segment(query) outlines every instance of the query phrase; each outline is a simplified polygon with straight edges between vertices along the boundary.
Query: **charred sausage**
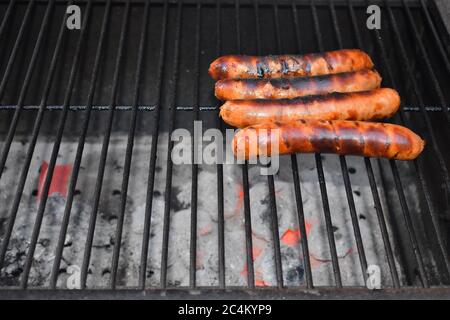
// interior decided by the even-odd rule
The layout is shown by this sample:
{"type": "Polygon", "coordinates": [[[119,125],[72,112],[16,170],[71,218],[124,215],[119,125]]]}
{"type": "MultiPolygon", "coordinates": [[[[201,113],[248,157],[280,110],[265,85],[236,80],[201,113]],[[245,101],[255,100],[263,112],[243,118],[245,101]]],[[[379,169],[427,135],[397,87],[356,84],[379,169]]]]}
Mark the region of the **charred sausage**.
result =
{"type": "Polygon", "coordinates": [[[299,152],[306,153],[332,153],[342,155],[355,155],[371,157],[381,157],[402,160],[408,160],[415,159],[422,151],[424,147],[424,141],[417,135],[407,128],[393,124],[337,120],[331,121],[317,120],[301,120],[287,123],[272,122],[250,126],[237,132],[233,140],[233,151],[238,158],[248,159],[260,155],[287,154],[299,152]],[[279,145],[276,151],[275,143],[279,145]]]}
{"type": "Polygon", "coordinates": [[[291,77],[314,76],[320,75],[341,73],[373,68],[373,63],[370,57],[364,52],[358,49],[346,49],[321,53],[315,53],[303,55],[254,56],[246,56],[232,55],[220,57],[211,63],[209,70],[210,75],[216,80],[231,78],[268,78],[291,77]]]}
{"type": "Polygon", "coordinates": [[[255,124],[273,121],[286,122],[302,119],[333,120],[357,120],[361,121],[368,120],[387,118],[395,114],[399,107],[400,103],[400,98],[398,94],[395,90],[387,88],[382,88],[369,91],[350,93],[333,93],[322,96],[311,96],[292,99],[268,100],[240,100],[228,101],[220,108],[220,115],[225,122],[233,126],[241,128],[255,124]]]}
{"type": "Polygon", "coordinates": [[[216,82],[215,89],[215,94],[218,99],[223,100],[233,100],[272,99],[290,99],[302,96],[326,94],[333,92],[349,92],[366,91],[381,87],[381,76],[374,70],[361,70],[353,72],[311,77],[264,79],[227,79],[216,82]]]}

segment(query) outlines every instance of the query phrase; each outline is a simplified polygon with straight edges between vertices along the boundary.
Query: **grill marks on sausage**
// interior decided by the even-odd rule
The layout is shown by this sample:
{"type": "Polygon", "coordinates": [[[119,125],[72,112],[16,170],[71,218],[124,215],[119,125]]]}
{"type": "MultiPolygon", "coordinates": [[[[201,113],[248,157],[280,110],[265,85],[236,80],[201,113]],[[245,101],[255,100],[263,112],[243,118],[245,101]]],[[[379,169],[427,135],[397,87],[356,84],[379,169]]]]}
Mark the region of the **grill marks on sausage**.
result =
{"type": "Polygon", "coordinates": [[[373,67],[373,63],[369,56],[364,52],[358,49],[346,49],[321,53],[314,53],[303,55],[247,56],[233,55],[220,57],[211,63],[209,70],[210,75],[216,80],[231,78],[264,78],[313,76],[334,73],[348,72],[365,69],[369,69],[373,67]]]}
{"type": "Polygon", "coordinates": [[[270,70],[265,60],[267,59],[261,59],[261,61],[257,61],[256,64],[256,73],[259,79],[260,78],[264,78],[265,76],[270,74],[270,70]]]}
{"type": "Polygon", "coordinates": [[[355,92],[372,90],[380,87],[381,81],[380,75],[375,70],[361,70],[354,72],[344,73],[311,77],[260,79],[228,79],[217,81],[215,87],[215,93],[217,98],[222,100],[257,99],[289,99],[306,96],[326,94],[334,92],[355,92]]]}
{"type": "MultiPolygon", "coordinates": [[[[272,143],[271,138],[259,138],[260,129],[272,130],[278,129],[280,138],[279,153],[284,154],[299,152],[310,153],[317,152],[374,157],[382,157],[403,160],[415,159],[422,152],[424,145],[423,140],[409,129],[396,125],[391,124],[347,121],[340,120],[334,121],[306,120],[286,123],[267,123],[252,126],[252,130],[256,130],[258,136],[257,141],[248,141],[257,144],[256,151],[272,143]]],[[[244,129],[237,133],[233,141],[233,150],[242,150],[241,154],[245,154],[247,159],[258,154],[251,154],[247,146],[243,146],[240,142],[244,140],[248,132],[244,129]]]]}
{"type": "MultiPolygon", "coordinates": [[[[329,54],[326,53],[324,56],[324,59],[327,65],[327,66],[329,73],[333,73],[334,68],[333,65],[333,56],[329,54]]],[[[343,51],[342,55],[346,55],[345,51],[344,53],[343,51]]],[[[351,64],[354,65],[354,63],[351,64]]]]}
{"type": "Polygon", "coordinates": [[[384,155],[390,155],[389,149],[392,144],[389,128],[386,128],[385,123],[381,123],[376,126],[370,125],[366,127],[364,136],[367,141],[375,141],[378,143],[367,143],[365,146],[364,153],[371,154],[376,157],[380,157],[384,155]]]}
{"type": "Polygon", "coordinates": [[[220,115],[224,121],[233,126],[242,128],[254,124],[273,121],[278,121],[287,122],[301,119],[344,120],[359,120],[361,121],[386,118],[397,111],[400,105],[400,98],[398,94],[395,90],[387,88],[381,88],[366,92],[344,93],[335,93],[319,96],[309,96],[290,99],[268,100],[238,100],[226,102],[221,108],[220,115]],[[378,111],[375,110],[375,105],[380,107],[378,111]]]}
{"type": "Polygon", "coordinates": [[[274,79],[266,80],[273,88],[281,90],[289,90],[291,87],[291,83],[293,82],[285,78],[272,78],[274,79]]]}
{"type": "Polygon", "coordinates": [[[339,145],[339,149],[341,153],[350,154],[363,154],[366,142],[364,135],[360,133],[359,127],[357,123],[352,125],[349,123],[348,125],[334,126],[336,136],[336,140],[339,145]]]}
{"type": "Polygon", "coordinates": [[[315,152],[334,153],[339,151],[336,144],[334,131],[331,125],[325,121],[319,121],[314,128],[311,128],[311,133],[310,138],[312,149],[315,152]]]}
{"type": "Polygon", "coordinates": [[[294,140],[290,137],[289,131],[285,130],[282,130],[281,133],[281,137],[280,137],[282,142],[285,146],[286,149],[292,149],[290,141],[294,140]]]}
{"type": "Polygon", "coordinates": [[[285,60],[281,59],[280,64],[281,62],[281,72],[283,75],[287,75],[289,72],[290,71],[289,66],[287,62],[285,60]]]}

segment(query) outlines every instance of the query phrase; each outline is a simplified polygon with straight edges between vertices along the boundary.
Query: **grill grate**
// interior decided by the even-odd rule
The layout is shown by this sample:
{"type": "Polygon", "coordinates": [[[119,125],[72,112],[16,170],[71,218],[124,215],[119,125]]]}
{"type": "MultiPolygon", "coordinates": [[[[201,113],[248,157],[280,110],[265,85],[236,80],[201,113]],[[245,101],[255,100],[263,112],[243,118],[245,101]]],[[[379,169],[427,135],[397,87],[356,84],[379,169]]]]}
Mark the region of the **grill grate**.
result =
{"type": "MultiPolygon", "coordinates": [[[[172,153],[174,141],[167,139],[161,253],[160,287],[147,285],[149,252],[152,245],[151,232],[160,134],[184,127],[193,132],[193,120],[204,120],[208,128],[226,129],[218,116],[219,103],[211,95],[212,81],[207,76],[205,67],[216,56],[228,53],[257,54],[321,51],[347,47],[358,47],[370,53],[384,78],[384,84],[398,89],[403,99],[401,110],[393,121],[411,128],[426,137],[428,144],[423,156],[410,163],[364,158],[364,164],[377,220],[388,268],[392,284],[379,294],[413,296],[447,294],[450,280],[449,233],[450,177],[449,173],[450,151],[445,137],[449,134],[448,93],[442,90],[449,79],[450,68],[447,38],[433,12],[433,3],[429,1],[377,1],[383,11],[382,30],[369,31],[365,26],[366,1],[178,1],[76,1],[83,9],[83,26],[80,32],[66,29],[64,10],[73,1],[22,1],[0,2],[0,42],[5,51],[0,59],[0,130],[2,145],[0,160],[0,180],[8,168],[13,144],[26,136],[28,141],[12,198],[0,205],[0,269],[6,270],[5,260],[15,234],[18,213],[26,191],[38,139],[49,139],[52,151],[39,193],[33,227],[21,272],[13,286],[0,279],[0,294],[40,294],[49,294],[91,296],[107,295],[118,289],[125,296],[144,290],[151,296],[166,289],[182,296],[190,289],[197,288],[199,197],[217,197],[217,247],[209,250],[217,250],[217,286],[199,287],[207,294],[212,290],[227,288],[225,194],[224,185],[227,178],[223,165],[216,164],[217,194],[199,195],[199,165],[190,165],[189,283],[186,287],[169,284],[169,247],[174,193],[172,153]],[[126,132],[126,146],[110,266],[108,287],[93,291],[88,281],[97,222],[101,205],[104,182],[112,135],[117,131],[126,132]],[[60,291],[59,277],[69,228],[87,140],[98,135],[103,139],[92,197],[87,230],[78,230],[86,238],[80,272],[80,291],[60,291]],[[122,285],[120,265],[125,220],[132,181],[133,152],[137,135],[152,136],[149,147],[142,237],[137,286],[122,285]],[[76,141],[76,149],[54,252],[48,285],[29,285],[29,279],[39,241],[62,142],[69,138],[76,141]],[[91,126],[99,122],[105,126],[103,131],[91,126]],[[410,195],[410,180],[417,195],[410,195]],[[158,16],[156,23],[152,19],[154,10],[158,16]],[[417,199],[420,210],[414,209],[417,199]],[[104,85],[108,77],[112,84],[104,85]]],[[[322,290],[324,297],[339,293],[348,297],[369,293],[368,289],[347,287],[343,281],[333,222],[334,207],[330,203],[322,155],[316,154],[314,158],[325,225],[334,287],[315,286],[307,236],[303,236],[300,242],[304,271],[304,286],[286,287],[279,229],[279,214],[277,205],[276,176],[268,176],[268,219],[274,255],[274,285],[264,289],[257,284],[254,264],[250,164],[241,165],[244,236],[245,242],[246,286],[233,288],[232,295],[247,295],[304,297],[304,288],[322,290]]],[[[339,163],[363,282],[367,281],[368,258],[359,222],[347,157],[339,156],[339,163]]],[[[300,155],[291,155],[289,165],[293,185],[295,206],[300,235],[308,235],[303,204],[311,195],[303,193],[300,173],[303,162],[300,155]]],[[[194,140],[190,158],[195,159],[194,140]]]]}

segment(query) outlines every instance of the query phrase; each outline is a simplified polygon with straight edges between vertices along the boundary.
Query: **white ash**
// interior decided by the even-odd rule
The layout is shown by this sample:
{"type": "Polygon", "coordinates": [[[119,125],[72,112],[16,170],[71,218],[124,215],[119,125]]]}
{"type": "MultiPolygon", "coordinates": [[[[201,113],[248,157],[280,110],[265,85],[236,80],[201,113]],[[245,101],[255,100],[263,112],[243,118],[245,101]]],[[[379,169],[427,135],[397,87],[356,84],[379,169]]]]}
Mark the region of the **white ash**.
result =
{"type": "MultiPolygon", "coordinates": [[[[111,262],[120,205],[122,178],[127,136],[113,134],[108,155],[89,268],[87,287],[106,287],[110,285],[111,262]]],[[[151,137],[137,137],[134,148],[119,262],[118,285],[128,287],[138,286],[144,219],[151,137]]],[[[73,288],[82,263],[101,149],[101,137],[90,137],[86,144],[74,201],[58,279],[58,288],[73,288]]],[[[189,286],[191,205],[191,165],[174,165],[173,170],[167,279],[169,285],[189,286]]],[[[199,165],[198,184],[197,273],[197,286],[218,286],[218,221],[217,166],[199,165]]],[[[333,271],[315,163],[313,155],[298,155],[304,213],[310,233],[308,237],[314,285],[334,285],[333,271]]],[[[247,285],[242,171],[239,165],[223,165],[225,233],[225,274],[226,286],[243,286],[247,285]]],[[[336,156],[325,155],[323,163],[339,264],[344,285],[364,285],[362,273],[359,263],[339,161],[336,156]]],[[[21,277],[39,202],[36,192],[40,166],[44,160],[48,161],[53,145],[52,140],[37,143],[6,258],[5,265],[0,274],[0,284],[17,286],[21,277]]],[[[250,166],[249,174],[254,266],[257,285],[276,285],[275,269],[267,178],[259,175],[259,167],[250,166]]],[[[354,173],[350,174],[361,233],[368,263],[379,265],[382,271],[382,285],[390,285],[389,270],[363,160],[356,157],[347,157],[348,165],[354,173]]],[[[54,194],[49,197],[29,279],[29,286],[48,286],[66,200],[62,195],[54,194]]],[[[159,137],[153,201],[146,284],[150,286],[161,286],[160,282],[167,147],[167,133],[159,137]]],[[[281,239],[286,232],[296,235],[298,224],[290,157],[282,156],[280,162],[280,172],[275,177],[275,185],[279,235],[281,239]]],[[[2,239],[24,159],[28,143],[13,142],[7,164],[7,168],[0,182],[0,219],[2,239]]],[[[301,285],[306,282],[301,243],[291,244],[281,241],[281,248],[284,284],[288,286],[301,285]]],[[[57,164],[71,164],[74,160],[77,144],[76,140],[63,140],[57,164]]],[[[383,203],[382,190],[378,189],[383,203]]]]}

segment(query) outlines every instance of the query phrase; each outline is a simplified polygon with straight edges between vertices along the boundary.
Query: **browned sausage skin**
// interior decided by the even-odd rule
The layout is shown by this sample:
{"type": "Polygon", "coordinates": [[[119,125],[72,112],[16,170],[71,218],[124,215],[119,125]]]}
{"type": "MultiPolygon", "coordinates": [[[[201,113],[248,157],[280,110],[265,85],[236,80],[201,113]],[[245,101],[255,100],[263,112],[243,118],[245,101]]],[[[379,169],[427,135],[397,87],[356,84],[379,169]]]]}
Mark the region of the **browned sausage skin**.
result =
{"type": "Polygon", "coordinates": [[[392,124],[338,120],[332,121],[314,120],[300,120],[295,122],[283,123],[274,122],[250,126],[237,132],[233,140],[233,152],[240,158],[250,159],[259,155],[287,154],[299,152],[306,153],[330,153],[344,155],[354,155],[372,157],[381,157],[400,160],[408,160],[415,159],[422,151],[424,147],[424,141],[412,131],[402,126],[392,124]],[[273,147],[278,140],[278,153],[273,147]],[[263,150],[268,150],[268,154],[263,150]]]}
{"type": "Polygon", "coordinates": [[[215,94],[218,99],[223,100],[238,100],[267,99],[290,99],[303,96],[326,94],[333,92],[351,92],[366,91],[379,88],[382,80],[379,74],[374,70],[361,70],[353,72],[311,77],[264,79],[228,79],[217,81],[215,87],[215,94]]]}
{"type": "Polygon", "coordinates": [[[257,56],[248,56],[232,55],[220,57],[211,63],[209,70],[209,74],[216,80],[231,78],[270,78],[311,76],[341,73],[373,68],[373,63],[370,57],[364,52],[358,49],[344,49],[329,52],[300,55],[257,56]]]}
{"type": "Polygon", "coordinates": [[[395,90],[388,88],[381,88],[369,91],[350,93],[333,93],[322,96],[311,96],[292,99],[266,100],[240,100],[228,101],[220,108],[220,115],[225,122],[233,126],[241,128],[255,124],[267,122],[287,122],[301,119],[334,120],[356,120],[360,121],[387,118],[395,114],[399,107],[400,103],[400,98],[398,94],[395,90]]]}

